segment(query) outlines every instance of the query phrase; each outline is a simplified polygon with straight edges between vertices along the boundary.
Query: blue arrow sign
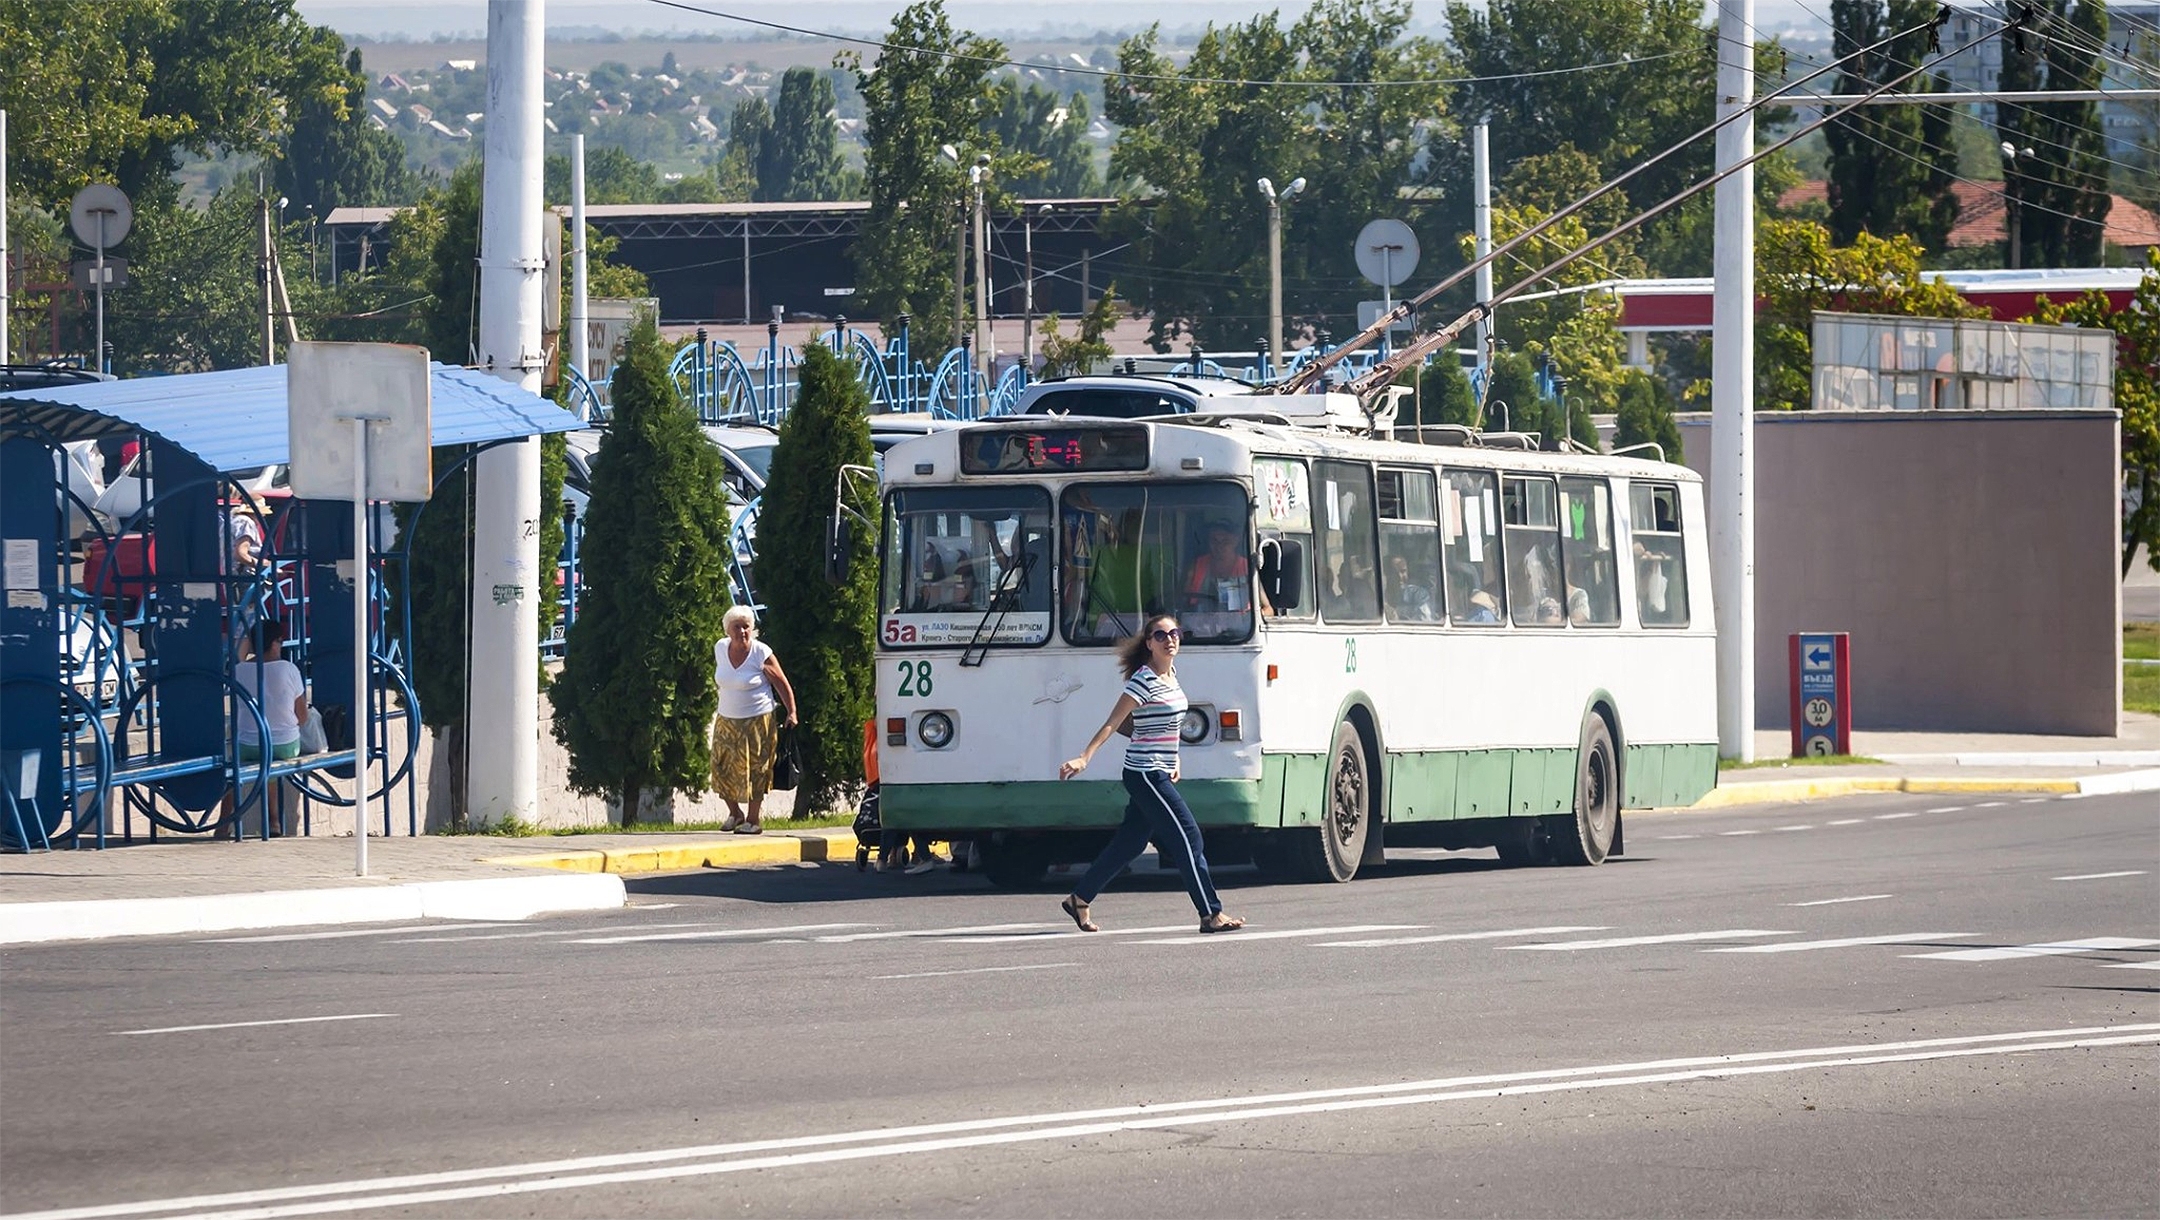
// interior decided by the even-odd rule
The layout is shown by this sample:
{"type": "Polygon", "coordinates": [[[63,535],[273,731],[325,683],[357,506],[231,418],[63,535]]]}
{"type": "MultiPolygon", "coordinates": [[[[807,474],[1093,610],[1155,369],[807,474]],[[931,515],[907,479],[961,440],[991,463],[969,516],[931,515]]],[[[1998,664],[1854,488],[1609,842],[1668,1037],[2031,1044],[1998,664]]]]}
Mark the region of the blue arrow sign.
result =
{"type": "Polygon", "coordinates": [[[1809,669],[1827,669],[1831,667],[1834,649],[1827,643],[1810,643],[1803,648],[1803,665],[1809,669]]]}

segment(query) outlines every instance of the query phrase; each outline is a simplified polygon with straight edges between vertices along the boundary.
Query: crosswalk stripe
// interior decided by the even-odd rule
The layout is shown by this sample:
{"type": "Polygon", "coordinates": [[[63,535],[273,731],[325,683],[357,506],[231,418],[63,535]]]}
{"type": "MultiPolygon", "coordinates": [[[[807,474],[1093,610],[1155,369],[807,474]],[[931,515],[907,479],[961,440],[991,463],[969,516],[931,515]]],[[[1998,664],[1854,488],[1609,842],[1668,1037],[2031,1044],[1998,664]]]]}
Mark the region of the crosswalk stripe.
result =
{"type": "Polygon", "coordinates": [[[2066,955],[2089,951],[2134,949],[2160,945],[2160,940],[2141,938],[2113,937],[2096,937],[2078,940],[1906,955],[1907,957],[1968,962],[1986,962],[2032,957],[2066,955]]]}
{"type": "Polygon", "coordinates": [[[1773,936],[1793,935],[1792,931],[1756,929],[1728,929],[1724,930],[1631,937],[1507,946],[1515,950],[1563,951],[1597,949],[1773,936]]]}
{"type": "Polygon", "coordinates": [[[207,938],[194,943],[223,944],[269,943],[373,937],[420,933],[441,930],[479,929],[498,928],[507,925],[497,922],[407,925],[383,928],[350,929],[301,933],[288,933],[235,937],[207,938]]]}
{"type": "Polygon", "coordinates": [[[1189,936],[1143,940],[1135,943],[1149,944],[1180,945],[1219,942],[1265,940],[1374,932],[1418,930],[1429,925],[1349,925],[1345,926],[1259,931],[1242,931],[1225,934],[1197,934],[1189,936]]]}
{"type": "Polygon", "coordinates": [[[573,944],[616,944],[661,941],[771,936],[854,927],[872,926],[860,923],[823,923],[821,924],[622,935],[580,938],[566,941],[573,944]]]}
{"type": "Polygon", "coordinates": [[[1888,813],[1875,815],[1874,820],[1895,820],[1909,818],[1917,816],[1914,812],[1907,811],[1907,812],[1888,813]]]}
{"type": "MultiPolygon", "coordinates": [[[[1058,927],[1052,923],[1029,922],[925,929],[856,933],[822,936],[815,938],[821,943],[842,943],[873,940],[923,938],[970,934],[1033,930],[1058,927]]],[[[832,925],[837,926],[865,926],[861,925],[832,925]]]]}
{"type": "Polygon", "coordinates": [[[2160,959],[2152,959],[2138,962],[2104,963],[2103,968],[2151,970],[2160,969],[2160,959]]]}
{"type": "Polygon", "coordinates": [[[1722,947],[1702,950],[1707,953],[1780,953],[1882,944],[1919,943],[1943,939],[1966,938],[1977,934],[1961,932],[1915,932],[1886,935],[1853,937],[1796,942],[1778,942],[1773,944],[1722,947]]]}
{"type": "Polygon", "coordinates": [[[1830,826],[1841,826],[1860,824],[1864,819],[1856,818],[1846,818],[1828,821],[1826,824],[1830,826]]]}
{"type": "Polygon", "coordinates": [[[1832,898],[1784,904],[1789,907],[1810,907],[1889,899],[1894,896],[1889,894],[1871,894],[1865,895],[1832,898]]]}
{"type": "Polygon", "coordinates": [[[1811,830],[1816,828],[1811,824],[1798,824],[1778,827],[1775,829],[1780,832],[1794,832],[1811,830]]]}
{"type": "Polygon", "coordinates": [[[2145,870],[2124,870],[2119,871],[2059,876],[2051,880],[2067,882],[2127,877],[2145,875],[2145,870]]]}
{"type": "Polygon", "coordinates": [[[1661,840],[1672,841],[1698,839],[1700,835],[1689,833],[1656,836],[1661,840]]]}
{"type": "Polygon", "coordinates": [[[1581,932],[1609,930],[1609,926],[1567,926],[1563,925],[1475,932],[1389,938],[1318,942],[1317,947],[1380,947],[1448,942],[1504,939],[1522,936],[1551,935],[1581,932]]]}
{"type": "Polygon", "coordinates": [[[1085,933],[1073,928],[1060,931],[1041,932],[1024,935],[984,936],[949,936],[941,939],[941,943],[966,944],[1030,944],[1090,937],[1115,936],[1159,935],[1183,931],[1190,924],[1177,924],[1135,928],[1107,928],[1098,933],[1085,933]]]}

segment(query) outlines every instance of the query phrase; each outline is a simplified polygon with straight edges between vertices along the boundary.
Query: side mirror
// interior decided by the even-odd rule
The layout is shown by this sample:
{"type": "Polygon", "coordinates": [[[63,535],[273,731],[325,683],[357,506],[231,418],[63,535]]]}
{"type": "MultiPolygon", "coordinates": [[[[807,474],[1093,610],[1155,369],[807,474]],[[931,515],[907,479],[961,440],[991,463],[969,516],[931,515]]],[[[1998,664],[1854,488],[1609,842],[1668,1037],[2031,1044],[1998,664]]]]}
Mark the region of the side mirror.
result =
{"type": "Polygon", "coordinates": [[[1279,613],[1298,608],[1304,573],[1304,546],[1300,541],[1289,539],[1269,539],[1262,542],[1260,551],[1261,561],[1259,579],[1272,607],[1279,613]]]}
{"type": "Polygon", "coordinates": [[[837,514],[828,520],[825,557],[825,576],[828,582],[835,586],[845,585],[849,577],[852,553],[852,526],[847,518],[837,514]]]}

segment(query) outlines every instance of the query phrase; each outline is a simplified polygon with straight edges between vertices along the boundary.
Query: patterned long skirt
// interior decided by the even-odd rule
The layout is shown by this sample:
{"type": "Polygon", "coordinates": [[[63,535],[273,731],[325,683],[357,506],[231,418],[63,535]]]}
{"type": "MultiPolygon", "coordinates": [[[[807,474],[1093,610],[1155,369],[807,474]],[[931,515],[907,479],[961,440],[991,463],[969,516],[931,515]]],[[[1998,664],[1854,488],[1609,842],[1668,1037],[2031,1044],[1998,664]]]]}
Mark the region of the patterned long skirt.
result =
{"type": "Polygon", "coordinates": [[[711,736],[711,785],[716,795],[724,800],[745,804],[760,801],[770,787],[777,743],[777,724],[776,713],[741,719],[715,716],[711,736]]]}

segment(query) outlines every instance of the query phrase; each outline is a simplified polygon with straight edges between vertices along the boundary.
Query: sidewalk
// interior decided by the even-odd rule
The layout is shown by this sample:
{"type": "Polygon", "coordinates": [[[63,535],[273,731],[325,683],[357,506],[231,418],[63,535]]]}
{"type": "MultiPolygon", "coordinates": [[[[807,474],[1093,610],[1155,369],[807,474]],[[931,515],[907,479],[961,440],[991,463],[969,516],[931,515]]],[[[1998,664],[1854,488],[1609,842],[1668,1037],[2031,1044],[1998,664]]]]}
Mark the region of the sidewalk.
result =
{"type": "MultiPolygon", "coordinates": [[[[236,842],[175,839],[90,851],[0,855],[0,944],[438,918],[489,922],[519,920],[545,913],[619,908],[627,902],[623,874],[853,861],[855,840],[849,829],[788,830],[778,822],[761,837],[692,832],[532,837],[452,836],[370,838],[368,878],[354,877],[354,841],[348,837],[236,842]]],[[[1831,766],[1764,766],[1726,771],[1699,809],[1829,798],[1874,792],[2160,792],[2160,717],[2126,714],[2122,734],[2112,739],[1856,732],[1855,749],[1882,762],[1831,766]]],[[[1786,733],[1758,734],[1758,758],[1775,760],[1790,748],[1786,733]]]]}

